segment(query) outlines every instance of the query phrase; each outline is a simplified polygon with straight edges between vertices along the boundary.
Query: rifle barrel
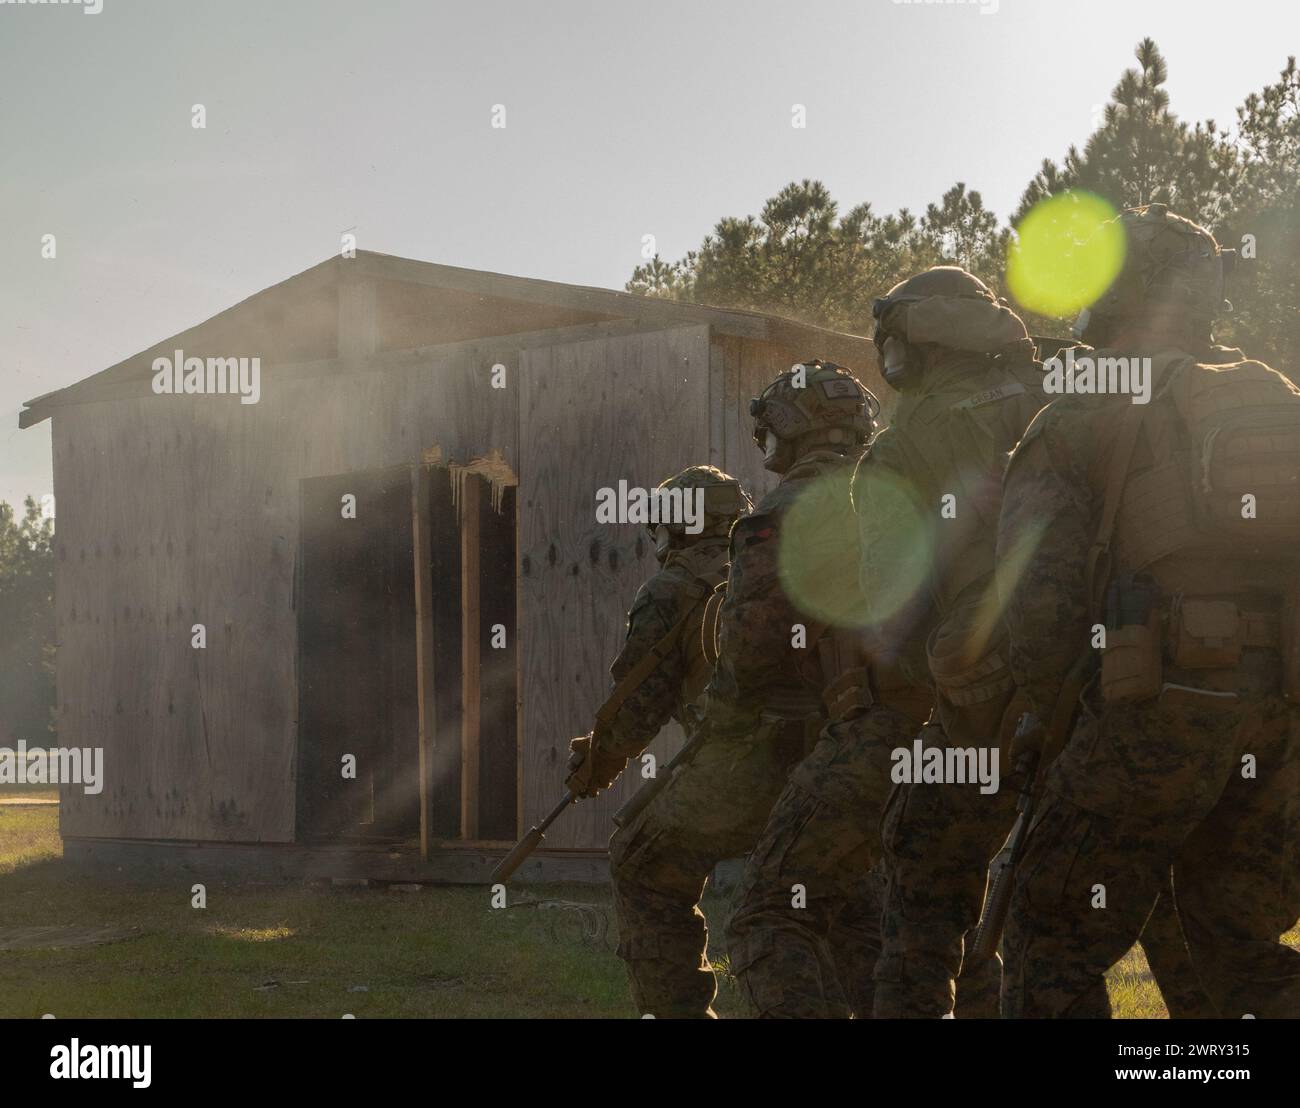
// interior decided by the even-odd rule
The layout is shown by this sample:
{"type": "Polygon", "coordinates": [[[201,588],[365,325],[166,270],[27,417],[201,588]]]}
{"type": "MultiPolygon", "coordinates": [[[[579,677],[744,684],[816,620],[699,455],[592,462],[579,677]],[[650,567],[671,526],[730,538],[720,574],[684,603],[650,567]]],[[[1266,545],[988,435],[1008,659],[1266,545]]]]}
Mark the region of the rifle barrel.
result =
{"type": "Polygon", "coordinates": [[[548,828],[577,798],[575,793],[569,792],[555,806],[540,823],[532,827],[527,833],[493,869],[490,875],[491,882],[498,883],[506,881],[541,844],[548,828]]]}
{"type": "Polygon", "coordinates": [[[677,768],[692,759],[704,743],[704,734],[698,731],[662,768],[656,777],[644,785],[636,792],[614,813],[613,820],[615,825],[621,828],[629,826],[668,784],[677,768]]]}

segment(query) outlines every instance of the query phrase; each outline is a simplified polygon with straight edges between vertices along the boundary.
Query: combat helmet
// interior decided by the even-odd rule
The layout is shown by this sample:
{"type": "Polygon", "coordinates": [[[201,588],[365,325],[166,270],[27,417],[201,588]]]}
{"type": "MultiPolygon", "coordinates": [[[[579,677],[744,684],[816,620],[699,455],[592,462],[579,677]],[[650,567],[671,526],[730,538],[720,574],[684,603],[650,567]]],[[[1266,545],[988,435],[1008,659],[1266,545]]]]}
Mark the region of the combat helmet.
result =
{"type": "Polygon", "coordinates": [[[882,374],[891,386],[903,392],[919,380],[929,346],[993,357],[1014,352],[1030,357],[1033,345],[1022,320],[1002,302],[982,280],[958,266],[936,266],[900,282],[871,305],[876,324],[873,339],[881,356],[882,374]]]}
{"type": "Polygon", "coordinates": [[[1158,322],[1162,329],[1207,343],[1213,318],[1232,308],[1225,298],[1225,282],[1236,261],[1236,250],[1220,248],[1212,234],[1192,221],[1168,211],[1164,204],[1155,203],[1125,210],[1115,220],[1125,232],[1126,250],[1123,268],[1104,294],[1080,315],[1074,327],[1075,337],[1096,346],[1104,344],[1120,322],[1158,322]]]}
{"type": "Polygon", "coordinates": [[[819,358],[796,364],[782,374],[750,402],[750,413],[754,420],[753,440],[765,456],[764,466],[774,472],[784,473],[797,456],[814,447],[826,447],[845,453],[866,443],[872,435],[880,408],[877,398],[846,368],[819,358]]]}
{"type": "Polygon", "coordinates": [[[656,557],[662,563],[670,550],[693,544],[707,537],[726,537],[735,521],[753,508],[752,502],[737,479],[710,465],[692,465],[660,483],[657,489],[665,491],[680,490],[684,492],[703,489],[704,527],[696,533],[687,533],[685,522],[677,521],[645,525],[655,543],[656,557]]]}

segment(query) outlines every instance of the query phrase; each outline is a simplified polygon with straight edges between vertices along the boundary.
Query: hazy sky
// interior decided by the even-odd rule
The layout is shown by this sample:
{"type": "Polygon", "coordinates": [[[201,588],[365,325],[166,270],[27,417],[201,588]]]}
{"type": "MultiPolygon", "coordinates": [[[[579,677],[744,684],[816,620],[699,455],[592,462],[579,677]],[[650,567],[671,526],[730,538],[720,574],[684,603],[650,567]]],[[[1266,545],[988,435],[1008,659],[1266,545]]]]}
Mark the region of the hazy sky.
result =
{"type": "Polygon", "coordinates": [[[906,205],[917,211],[962,179],[1004,218],[1043,159],[1084,140],[1139,39],[1154,36],[1169,62],[1172,106],[1184,118],[1231,122],[1244,96],[1270,82],[1300,44],[1300,7],[1295,0],[1242,0],[1215,6],[1178,0],[999,0],[989,15],[977,4],[900,4],[887,0],[661,0],[657,2],[396,0],[103,0],[103,11],[0,2],[0,479],[0,500],[49,491],[49,423],[18,432],[21,402],[89,375],[338,252],[340,233],[353,228],[360,248],[502,272],[620,288],[638,262],[644,234],[670,259],[695,246],[721,216],[748,214],[793,178],[822,178],[844,209],[868,199],[880,213],[906,205]],[[57,259],[41,259],[43,234],[57,235],[57,259]],[[191,127],[191,105],[206,106],[207,129],[191,127]],[[792,104],[806,105],[806,128],[791,127],[792,104]],[[491,128],[494,104],[506,106],[506,128],[491,128]]]}

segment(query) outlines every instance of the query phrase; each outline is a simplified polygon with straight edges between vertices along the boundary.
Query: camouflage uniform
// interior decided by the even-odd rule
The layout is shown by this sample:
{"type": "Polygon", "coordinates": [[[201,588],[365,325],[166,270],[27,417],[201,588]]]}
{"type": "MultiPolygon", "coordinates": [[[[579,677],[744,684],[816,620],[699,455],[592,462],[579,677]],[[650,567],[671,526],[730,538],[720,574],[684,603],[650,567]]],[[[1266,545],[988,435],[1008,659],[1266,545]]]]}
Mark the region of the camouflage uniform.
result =
{"type": "MultiPolygon", "coordinates": [[[[573,749],[582,753],[569,786],[582,795],[592,795],[610,784],[630,758],[640,754],[670,718],[677,721],[689,735],[696,725],[699,700],[713,669],[703,648],[701,630],[709,601],[728,573],[728,535],[731,524],[750,505],[738,483],[712,466],[693,466],[663,483],[662,489],[704,490],[705,527],[699,537],[688,536],[680,523],[661,524],[651,529],[662,568],[641,587],[630,610],[625,644],[610,668],[616,690],[653,653],[663,656],[614,708],[607,704],[592,735],[573,740],[573,749]]],[[[673,956],[670,940],[664,944],[667,969],[657,960],[660,905],[643,862],[646,845],[646,820],[642,817],[616,833],[611,843],[611,878],[620,936],[619,954],[627,961],[634,998],[644,1012],[643,995],[656,995],[664,978],[694,974],[699,952],[673,956]]],[[[641,816],[657,810],[653,802],[641,816]]]]}
{"type": "MultiPolygon", "coordinates": [[[[736,896],[727,939],[731,968],[754,1013],[765,1018],[844,1018],[853,1013],[870,1016],[873,966],[878,953],[882,878],[872,867],[877,858],[878,816],[886,775],[870,756],[875,749],[848,730],[846,715],[826,726],[811,753],[798,764],[777,801],[750,856],[736,896]]],[[[787,559],[785,573],[803,579],[792,591],[809,599],[809,610],[768,605],[764,626],[749,633],[755,666],[747,685],[756,690],[798,671],[812,696],[807,705],[814,727],[821,727],[825,713],[824,694],[835,674],[828,672],[829,652],[846,646],[842,632],[811,616],[836,614],[845,625],[860,621],[856,576],[857,549],[848,491],[856,456],[829,458],[830,473],[805,495],[802,535],[775,534],[765,540],[775,570],[779,542],[800,552],[798,559],[787,559]],[[804,623],[809,635],[800,649],[790,649],[791,624],[804,623]]]]}
{"type": "MultiPolygon", "coordinates": [[[[933,554],[910,542],[922,534],[926,509],[947,489],[918,493],[914,483],[931,473],[915,463],[922,443],[954,490],[980,497],[965,504],[947,562],[970,565],[971,522],[995,517],[999,472],[966,472],[980,455],[997,467],[1036,408],[1033,386],[1037,378],[1023,326],[966,273],[946,267],[916,279],[930,285],[915,297],[942,300],[946,318],[972,324],[969,305],[956,302],[959,296],[978,298],[973,320],[983,340],[992,337],[1024,354],[1014,368],[984,355],[969,355],[929,373],[923,391],[907,390],[892,427],[877,437],[857,473],[884,478],[858,486],[868,505],[861,517],[865,553],[873,565],[862,567],[862,591],[851,576],[858,563],[858,544],[843,540],[844,565],[838,569],[839,590],[856,598],[848,623],[864,624],[869,614],[887,610],[890,616],[878,620],[870,675],[861,675],[869,693],[829,725],[813,753],[795,770],[750,861],[731,928],[733,968],[756,1009],[765,1016],[832,1016],[832,995],[814,973],[818,955],[835,929],[857,932],[858,967],[869,969],[876,951],[881,873],[878,824],[889,792],[892,750],[910,745],[934,700],[923,648],[934,617],[927,563],[933,554]],[[951,455],[966,448],[965,469],[951,455]],[[792,886],[803,886],[803,899],[794,899],[792,886]]],[[[877,1005],[871,984],[840,973],[861,1016],[877,1005]]],[[[997,982],[986,973],[982,989],[968,982],[962,996],[980,995],[984,1014],[996,1013],[997,982]]],[[[840,518],[854,527],[849,503],[840,505],[840,518]]],[[[992,537],[985,541],[991,570],[992,537]]]]}
{"type": "MultiPolygon", "coordinates": [[[[1042,402],[1041,375],[1030,351],[1021,347],[1021,357],[989,358],[953,351],[915,388],[905,390],[892,426],[878,437],[856,485],[863,536],[863,589],[878,610],[875,632],[905,671],[934,680],[933,657],[956,661],[953,674],[938,681],[936,712],[919,736],[924,746],[997,748],[1005,768],[1004,718],[1011,715],[1012,683],[1005,665],[1004,633],[991,597],[995,525],[1004,459],[1042,402]],[[950,517],[942,514],[946,494],[950,517]]],[[[886,1018],[940,1016],[953,1010],[958,973],[967,973],[961,1016],[996,1016],[998,965],[963,966],[963,934],[975,924],[983,896],[986,867],[1013,822],[1015,792],[1004,771],[998,792],[983,795],[978,783],[900,784],[888,804],[882,831],[889,884],[883,921],[883,949],[876,975],[876,1016],[886,1018]]],[[[908,747],[918,735],[891,734],[890,746],[908,747]]]]}
{"type": "Polygon", "coordinates": [[[1300,913],[1300,737],[1284,688],[1296,697],[1296,598],[1300,413],[1300,393],[1266,367],[1209,345],[1210,322],[1221,307],[1230,258],[1206,231],[1155,204],[1118,217],[1129,243],[1121,273],[1076,327],[1084,340],[1126,347],[1094,356],[1151,358],[1153,400],[1139,408],[1126,396],[1063,396],[1038,415],[1014,455],[1007,474],[998,543],[1013,669],[1033,712],[1048,719],[1076,656],[1084,656],[1105,603],[1106,640],[1100,677],[1084,687],[1080,718],[1049,773],[1016,879],[1005,939],[1004,1015],[1021,1017],[1109,1015],[1104,972],[1123,956],[1170,885],[1205,1006],[1224,1017],[1300,1015],[1300,954],[1277,941],[1300,913]],[[1258,517],[1244,513],[1242,492],[1258,494],[1258,517]]]}
{"type": "MultiPolygon", "coordinates": [[[[1280,696],[1280,658],[1276,648],[1246,648],[1235,668],[1186,669],[1163,663],[1164,692],[1148,700],[1105,704],[1095,686],[1085,692],[1082,718],[1050,772],[1019,870],[1005,938],[1004,1013],[1010,1017],[1106,1017],[1111,1013],[1103,974],[1129,950],[1173,872],[1173,889],[1190,957],[1215,1014],[1226,1018],[1300,1016],[1300,954],[1277,942],[1300,914],[1297,842],[1300,837],[1300,741],[1296,711],[1280,696]],[[1257,777],[1243,777],[1242,758],[1256,758],[1257,777]],[[1097,885],[1105,888],[1105,907],[1093,907],[1097,885]],[[1235,693],[1235,697],[1210,696],[1196,689],[1235,693]]],[[[1086,562],[1104,495],[1097,475],[1105,472],[1129,398],[1057,400],[1033,424],[1008,471],[999,545],[1007,561],[1024,565],[1008,595],[1012,664],[1035,713],[1050,712],[1071,657],[1090,636],[1086,562]]],[[[1260,601],[1265,579],[1233,580],[1232,561],[1219,553],[1192,554],[1176,568],[1183,601],[1199,590],[1183,588],[1189,571],[1205,579],[1204,594],[1239,600],[1244,609],[1260,601]]],[[[1163,591],[1171,562],[1152,567],[1163,591]]],[[[1115,572],[1132,569],[1120,557],[1115,572]]]]}
{"type": "MultiPolygon", "coordinates": [[[[974,927],[984,898],[987,864],[1011,828],[1018,785],[1008,757],[1009,733],[1022,708],[1007,662],[1007,638],[992,577],[1004,460],[1044,401],[1041,369],[1021,342],[1004,342],[997,360],[962,352],[976,343],[959,341],[963,295],[939,312],[941,324],[957,323],[948,356],[935,359],[918,385],[905,388],[892,426],[877,438],[855,486],[863,532],[862,588],[878,611],[874,629],[883,653],[894,651],[902,671],[935,679],[936,712],[919,737],[924,747],[997,748],[1001,780],[997,792],[983,794],[978,783],[901,783],[887,805],[882,831],[889,878],[876,983],[877,1017],[938,1017],[953,1011],[956,994],[958,1016],[996,1017],[1000,961],[977,966],[964,959],[964,933],[974,927]],[[948,493],[951,519],[939,510],[948,493]],[[919,562],[929,571],[922,579],[912,567],[919,562]]],[[[1151,959],[1171,997],[1196,993],[1176,925],[1153,930],[1148,941],[1159,944],[1151,959]]],[[[985,310],[971,321],[974,334],[1026,335],[1018,319],[1003,308],[996,317],[985,310]]],[[[936,325],[907,320],[908,336],[936,339],[941,333],[936,325]]],[[[894,736],[894,745],[906,745],[912,737],[894,736]]],[[[888,313],[897,289],[882,304],[888,313]]]]}
{"type": "MultiPolygon", "coordinates": [[[[669,552],[660,570],[641,586],[629,611],[625,643],[609,669],[615,685],[668,634],[674,625],[692,608],[701,609],[701,601],[726,577],[728,569],[728,537],[711,535],[689,547],[669,552]]],[[[693,628],[688,624],[679,643],[622,704],[610,725],[599,732],[598,749],[615,758],[632,758],[641,753],[672,718],[689,731],[695,724],[688,707],[698,698],[710,672],[700,669],[699,653],[690,637],[700,631],[698,620],[693,628]]]]}
{"type": "Polygon", "coordinates": [[[706,956],[707,929],[698,902],[710,873],[719,861],[744,855],[753,845],[791,769],[803,754],[808,717],[816,718],[820,708],[816,693],[801,682],[791,661],[791,626],[801,620],[780,586],[777,537],[791,506],[826,473],[844,470],[852,461],[830,452],[805,458],[784,474],[780,485],[732,530],[729,584],[721,610],[718,667],[709,687],[704,723],[710,735],[692,761],[679,768],[665,788],[631,825],[616,832],[610,846],[621,934],[619,954],[627,960],[637,1009],[658,1017],[709,1018],[717,984],[706,956]]]}
{"type": "Polygon", "coordinates": [[[888,792],[890,740],[897,735],[913,736],[919,723],[891,709],[883,708],[828,724],[812,753],[797,766],[777,802],[750,857],[736,897],[737,906],[727,929],[731,966],[754,1012],[765,1018],[869,1018],[874,1002],[873,971],[879,952],[885,876],[879,864],[879,815],[888,792]],[[836,981],[821,976],[828,948],[835,964],[836,981]]]}

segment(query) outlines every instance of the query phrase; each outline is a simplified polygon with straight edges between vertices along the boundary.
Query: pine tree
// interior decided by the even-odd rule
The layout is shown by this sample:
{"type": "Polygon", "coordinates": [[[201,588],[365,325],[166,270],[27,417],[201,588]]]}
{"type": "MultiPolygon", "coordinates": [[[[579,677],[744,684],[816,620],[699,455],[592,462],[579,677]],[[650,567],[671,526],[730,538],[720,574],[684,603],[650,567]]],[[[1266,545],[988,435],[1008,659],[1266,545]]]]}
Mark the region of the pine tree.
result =
{"type": "Polygon", "coordinates": [[[1249,354],[1295,376],[1300,369],[1296,354],[1300,347],[1300,72],[1292,55],[1276,82],[1257,94],[1251,94],[1237,112],[1239,141],[1245,167],[1237,192],[1235,208],[1219,233],[1222,242],[1239,250],[1239,260],[1228,290],[1236,309],[1219,329],[1222,337],[1241,346],[1249,354]]]}
{"type": "Polygon", "coordinates": [[[53,595],[54,559],[53,520],[43,519],[34,498],[26,497],[23,516],[19,518],[10,504],[0,501],[0,648],[0,746],[24,739],[31,746],[49,744],[55,698],[54,674],[55,630],[53,595]]]}
{"type": "Polygon", "coordinates": [[[914,272],[946,261],[975,270],[998,268],[1007,237],[995,214],[984,207],[981,195],[958,182],[919,219],[906,209],[879,217],[866,202],[842,214],[823,182],[806,180],[789,184],[765,203],[759,216],[723,218],[698,249],[669,264],[657,256],[635,270],[626,287],[630,291],[715,305],[770,312],[853,333],[869,334],[873,325],[870,308],[872,299],[914,272]]]}
{"type": "Polygon", "coordinates": [[[1039,200],[1067,189],[1084,189],[1101,195],[1118,209],[1158,202],[1203,225],[1214,226],[1229,213],[1242,170],[1241,157],[1227,133],[1210,120],[1190,126],[1172,113],[1165,84],[1169,69],[1155,42],[1147,37],[1135,49],[1138,68],[1125,70],[1115,87],[1098,129],[1089,137],[1082,151],[1071,145],[1060,167],[1048,159],[1027,187],[1012,221],[1016,225],[1039,200]]]}

